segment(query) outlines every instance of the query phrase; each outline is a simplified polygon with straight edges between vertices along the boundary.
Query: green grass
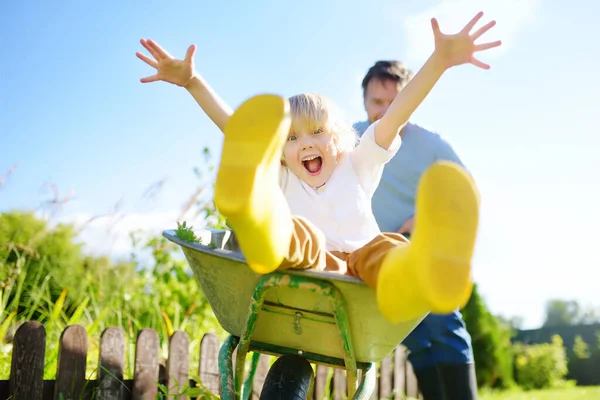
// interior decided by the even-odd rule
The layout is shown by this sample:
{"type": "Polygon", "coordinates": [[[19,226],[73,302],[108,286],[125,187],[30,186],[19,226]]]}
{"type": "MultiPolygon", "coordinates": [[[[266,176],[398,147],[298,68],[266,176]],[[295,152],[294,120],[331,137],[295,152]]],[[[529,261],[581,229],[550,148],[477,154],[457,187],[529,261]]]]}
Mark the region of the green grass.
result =
{"type": "Polygon", "coordinates": [[[480,396],[480,400],[585,400],[600,399],[600,386],[595,386],[591,387],[577,387],[553,389],[529,391],[500,392],[492,393],[482,393],[480,396]]]}
{"type": "MultiPolygon", "coordinates": [[[[479,393],[479,400],[593,400],[600,399],[600,386],[593,386],[591,387],[573,387],[554,389],[524,391],[520,390],[497,392],[492,392],[484,390],[479,393]]],[[[411,397],[402,400],[418,400],[411,397]]],[[[331,400],[331,397],[326,397],[322,400],[331,400]]]]}

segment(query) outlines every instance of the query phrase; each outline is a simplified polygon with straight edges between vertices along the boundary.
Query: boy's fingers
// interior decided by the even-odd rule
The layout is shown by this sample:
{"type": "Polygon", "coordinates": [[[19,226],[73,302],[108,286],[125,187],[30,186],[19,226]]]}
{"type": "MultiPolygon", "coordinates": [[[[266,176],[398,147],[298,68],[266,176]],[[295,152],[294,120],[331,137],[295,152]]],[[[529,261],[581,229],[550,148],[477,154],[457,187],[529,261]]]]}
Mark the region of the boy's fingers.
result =
{"type": "Polygon", "coordinates": [[[479,44],[474,46],[474,52],[486,50],[492,48],[497,47],[501,45],[501,41],[496,41],[494,42],[479,44]]]}
{"type": "Polygon", "coordinates": [[[480,68],[485,69],[490,69],[490,66],[480,61],[474,57],[472,57],[471,62],[474,65],[480,68]]]}
{"type": "Polygon", "coordinates": [[[154,76],[150,76],[143,78],[142,78],[139,80],[143,83],[147,83],[154,82],[159,80],[158,75],[152,75],[154,76]]]}
{"type": "Polygon", "coordinates": [[[483,15],[483,12],[480,11],[473,17],[471,21],[465,25],[465,26],[462,31],[464,33],[468,33],[475,25],[483,15]]]}
{"type": "Polygon", "coordinates": [[[141,38],[140,42],[143,46],[156,60],[160,60],[160,58],[161,58],[156,50],[150,45],[148,40],[142,39],[141,38]]]}
{"type": "Polygon", "coordinates": [[[140,42],[149,53],[153,55],[151,56],[155,58],[158,60],[158,53],[149,45],[147,40],[145,39],[140,40],[140,42]]]}
{"type": "Polygon", "coordinates": [[[158,63],[145,55],[139,52],[136,52],[136,56],[143,61],[149,65],[155,68],[158,68],[158,63]]]}
{"type": "Polygon", "coordinates": [[[440,29],[439,24],[436,18],[432,18],[431,20],[431,24],[434,34],[436,37],[440,35],[441,33],[440,29]]]}
{"type": "Polygon", "coordinates": [[[161,58],[171,58],[170,55],[155,42],[152,40],[148,40],[148,44],[156,51],[161,58]]]}
{"type": "Polygon", "coordinates": [[[480,28],[471,35],[472,40],[476,40],[478,38],[490,29],[496,24],[496,21],[492,20],[494,21],[491,21],[482,27],[480,28]]]}
{"type": "Polygon", "coordinates": [[[190,61],[191,60],[193,59],[196,49],[196,46],[191,44],[187,50],[186,55],[186,60],[190,61]]]}

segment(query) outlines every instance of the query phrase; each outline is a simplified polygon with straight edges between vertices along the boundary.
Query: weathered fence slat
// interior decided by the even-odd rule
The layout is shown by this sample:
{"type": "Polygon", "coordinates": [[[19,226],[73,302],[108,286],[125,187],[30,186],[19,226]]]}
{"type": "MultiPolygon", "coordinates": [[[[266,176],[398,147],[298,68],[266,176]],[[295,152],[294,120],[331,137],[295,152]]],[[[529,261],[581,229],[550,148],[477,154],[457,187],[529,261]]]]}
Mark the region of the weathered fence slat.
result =
{"type": "Polygon", "coordinates": [[[159,348],[160,346],[158,334],[152,329],[144,329],[139,332],[136,342],[135,359],[135,366],[133,383],[132,400],[155,400],[158,392],[159,372],[159,348]]]}
{"type": "Polygon", "coordinates": [[[100,340],[99,368],[98,373],[98,383],[97,400],[119,400],[123,399],[124,390],[123,381],[123,375],[125,355],[125,340],[123,331],[118,327],[109,327],[102,332],[100,340]]]}
{"type": "Polygon", "coordinates": [[[182,392],[185,388],[189,386],[189,338],[186,332],[180,331],[176,331],[171,337],[169,343],[169,355],[167,361],[168,389],[170,394],[169,398],[181,400],[188,400],[188,396],[170,396],[182,392]]]}
{"type": "Polygon", "coordinates": [[[393,371],[392,360],[393,354],[390,354],[381,361],[380,371],[379,388],[379,398],[386,399],[390,398],[392,396],[393,386],[393,371]]]}
{"type": "Polygon", "coordinates": [[[347,386],[346,373],[344,369],[340,368],[334,368],[333,381],[333,385],[334,389],[333,398],[335,400],[344,400],[347,396],[347,386]]]}
{"type": "Polygon", "coordinates": [[[321,365],[317,365],[316,370],[315,384],[314,393],[314,400],[320,400],[324,397],[328,376],[329,376],[330,368],[326,366],[321,365]]]}
{"type": "Polygon", "coordinates": [[[42,399],[44,381],[43,380],[46,340],[46,333],[43,326],[39,322],[29,321],[19,327],[14,336],[10,378],[10,391],[12,395],[11,400],[19,400],[42,399]]]}
{"type": "Polygon", "coordinates": [[[55,400],[64,399],[79,399],[84,397],[84,391],[86,388],[86,368],[88,348],[88,338],[86,330],[81,325],[73,325],[66,328],[61,335],[59,343],[59,348],[56,379],[53,397],[55,400]]]}
{"type": "Polygon", "coordinates": [[[198,374],[201,380],[201,383],[209,390],[213,393],[219,393],[220,389],[220,379],[218,363],[218,354],[220,346],[218,337],[213,333],[208,333],[202,338],[200,348],[200,357],[198,374]]]}
{"type": "Polygon", "coordinates": [[[400,346],[397,346],[394,352],[394,365],[393,369],[394,383],[394,398],[399,399],[403,399],[406,392],[406,353],[404,348],[400,346]]]}

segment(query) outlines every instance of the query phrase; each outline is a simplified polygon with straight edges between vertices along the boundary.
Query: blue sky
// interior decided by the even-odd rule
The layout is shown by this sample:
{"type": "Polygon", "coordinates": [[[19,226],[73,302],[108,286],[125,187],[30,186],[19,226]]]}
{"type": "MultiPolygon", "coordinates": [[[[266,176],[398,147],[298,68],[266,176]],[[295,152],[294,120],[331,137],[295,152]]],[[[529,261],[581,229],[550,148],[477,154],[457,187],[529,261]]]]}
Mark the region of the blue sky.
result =
{"type": "Polygon", "coordinates": [[[55,184],[62,196],[72,190],[75,198],[64,207],[59,219],[82,222],[91,215],[109,212],[120,198],[127,217],[115,226],[117,238],[106,239],[108,220],[98,220],[81,234],[90,251],[127,252],[126,232],[135,227],[157,232],[174,226],[178,211],[196,186],[192,167],[202,164],[201,150],[207,145],[218,155],[222,136],[184,90],[164,83],[140,84],[139,79],[153,72],[135,56],[141,37],[154,39],[175,56],[183,57],[189,44],[197,44],[196,68],[233,108],[255,93],[270,92],[287,96],[304,91],[322,92],[338,103],[352,122],[364,118],[359,82],[370,65],[378,59],[401,59],[417,71],[433,48],[429,17],[438,17],[442,31],[455,31],[480,9],[499,24],[487,35],[490,40],[502,39],[505,45],[480,57],[493,67],[488,72],[467,65],[449,71],[414,116],[413,121],[435,130],[451,141],[475,175],[483,196],[482,222],[475,263],[475,276],[492,311],[508,316],[524,316],[527,327],[540,324],[545,301],[550,297],[573,298],[585,304],[600,304],[597,295],[600,261],[597,244],[600,161],[596,155],[600,144],[596,122],[600,68],[594,24],[600,5],[588,0],[580,8],[561,6],[559,0],[452,0],[373,1],[343,0],[294,2],[281,0],[212,2],[182,0],[170,6],[154,0],[89,2],[67,1],[26,3],[10,0],[0,4],[0,146],[0,176],[19,163],[0,193],[0,211],[35,207],[50,196],[44,184],[55,184]],[[163,189],[151,203],[141,196],[152,183],[166,178],[163,189]]]}

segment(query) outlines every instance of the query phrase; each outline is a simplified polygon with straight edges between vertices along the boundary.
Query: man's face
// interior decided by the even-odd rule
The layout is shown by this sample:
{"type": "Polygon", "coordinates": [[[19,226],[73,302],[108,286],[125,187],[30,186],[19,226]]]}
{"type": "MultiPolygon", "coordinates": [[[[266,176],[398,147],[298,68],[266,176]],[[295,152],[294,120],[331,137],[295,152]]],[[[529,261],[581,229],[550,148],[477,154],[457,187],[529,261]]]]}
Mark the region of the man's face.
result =
{"type": "Polygon", "coordinates": [[[384,115],[388,108],[395,98],[398,93],[398,87],[395,81],[389,80],[380,80],[375,78],[370,80],[367,86],[364,97],[364,104],[370,124],[379,119],[384,115]]]}

